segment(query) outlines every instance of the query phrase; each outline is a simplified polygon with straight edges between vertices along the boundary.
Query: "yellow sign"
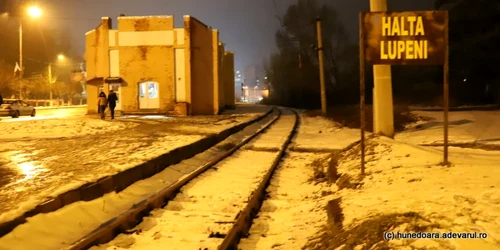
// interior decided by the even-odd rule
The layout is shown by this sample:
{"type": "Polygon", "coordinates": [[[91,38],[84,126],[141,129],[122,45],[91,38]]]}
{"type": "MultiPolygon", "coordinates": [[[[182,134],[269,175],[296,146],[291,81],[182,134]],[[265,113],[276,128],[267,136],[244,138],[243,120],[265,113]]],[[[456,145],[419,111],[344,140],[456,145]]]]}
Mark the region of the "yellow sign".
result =
{"type": "Polygon", "coordinates": [[[363,13],[363,26],[365,53],[366,62],[374,64],[443,64],[444,60],[444,49],[446,45],[444,39],[446,12],[432,11],[424,12],[375,12],[363,13]]]}
{"type": "MultiPolygon", "coordinates": [[[[380,45],[381,59],[428,59],[428,40],[410,40],[384,41],[382,40],[380,45]]],[[[382,36],[386,37],[397,36],[425,36],[425,33],[422,18],[421,16],[411,16],[407,17],[401,16],[403,17],[382,17],[382,36]]]]}

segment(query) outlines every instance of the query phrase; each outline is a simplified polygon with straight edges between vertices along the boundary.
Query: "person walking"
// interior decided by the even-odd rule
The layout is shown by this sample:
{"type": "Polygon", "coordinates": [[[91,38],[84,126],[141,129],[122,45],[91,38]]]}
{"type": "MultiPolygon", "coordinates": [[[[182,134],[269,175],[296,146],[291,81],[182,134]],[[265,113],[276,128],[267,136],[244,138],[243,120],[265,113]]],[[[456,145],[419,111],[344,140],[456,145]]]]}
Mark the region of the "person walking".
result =
{"type": "Polygon", "coordinates": [[[3,103],[3,97],[1,93],[0,94],[0,105],[4,104],[3,103]]]}
{"type": "Polygon", "coordinates": [[[116,94],[113,90],[110,90],[109,96],[107,101],[110,109],[111,117],[112,121],[114,118],[114,112],[116,107],[116,103],[118,100],[118,98],[116,94]]]}
{"type": "Polygon", "coordinates": [[[105,119],[105,112],[107,105],[107,100],[106,96],[104,92],[101,92],[99,95],[98,100],[97,107],[98,105],[99,112],[101,116],[101,119],[105,119]]]}

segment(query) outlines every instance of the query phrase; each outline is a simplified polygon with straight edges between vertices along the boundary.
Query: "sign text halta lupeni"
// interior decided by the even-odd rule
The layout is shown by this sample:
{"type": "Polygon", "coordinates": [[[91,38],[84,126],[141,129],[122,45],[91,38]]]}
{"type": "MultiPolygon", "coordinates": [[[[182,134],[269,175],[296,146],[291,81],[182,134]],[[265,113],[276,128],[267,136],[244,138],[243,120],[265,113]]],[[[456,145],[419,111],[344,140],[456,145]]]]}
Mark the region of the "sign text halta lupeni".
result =
{"type": "Polygon", "coordinates": [[[370,12],[362,14],[362,20],[365,54],[366,61],[371,64],[442,64],[444,60],[444,50],[445,46],[444,35],[446,14],[439,11],[424,11],[420,12],[370,12]]]}
{"type": "MultiPolygon", "coordinates": [[[[380,44],[380,59],[428,59],[428,40],[422,40],[412,39],[410,40],[382,40],[380,44]]],[[[393,17],[390,16],[386,17],[382,17],[382,36],[387,37],[401,36],[418,37],[425,37],[425,29],[423,23],[422,16],[409,16],[393,17]]]]}

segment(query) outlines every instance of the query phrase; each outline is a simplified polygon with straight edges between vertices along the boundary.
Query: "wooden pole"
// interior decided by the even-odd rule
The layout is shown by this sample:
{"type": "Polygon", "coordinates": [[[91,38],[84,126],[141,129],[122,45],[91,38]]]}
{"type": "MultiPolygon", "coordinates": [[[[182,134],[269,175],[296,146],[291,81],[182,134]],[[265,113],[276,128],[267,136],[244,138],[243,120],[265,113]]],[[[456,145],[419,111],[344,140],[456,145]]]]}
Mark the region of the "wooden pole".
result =
{"type": "Polygon", "coordinates": [[[22,91],[23,86],[22,81],[24,71],[23,58],[23,32],[22,19],[19,23],[19,65],[20,69],[19,86],[19,99],[23,100],[22,91]]]}
{"type": "Polygon", "coordinates": [[[50,105],[52,108],[53,104],[53,94],[52,77],[52,67],[51,63],[49,63],[48,68],[48,80],[50,91],[50,105]]]}
{"type": "Polygon", "coordinates": [[[448,119],[449,103],[449,49],[448,26],[449,21],[448,18],[448,14],[446,11],[445,16],[445,25],[444,30],[445,50],[444,73],[443,98],[444,120],[444,156],[443,165],[448,165],[448,127],[449,123],[448,119]]]}
{"type": "Polygon", "coordinates": [[[327,111],[326,91],[325,86],[324,65],[324,55],[322,37],[322,33],[321,20],[319,17],[316,19],[317,39],[317,45],[319,64],[320,87],[321,95],[321,103],[322,111],[323,115],[326,115],[327,111]]]}
{"type": "Polygon", "coordinates": [[[364,13],[360,13],[359,16],[359,54],[360,76],[360,121],[361,139],[360,143],[361,151],[361,175],[364,176],[365,172],[365,58],[364,29],[363,31],[364,25],[363,26],[364,18],[364,13]]]}

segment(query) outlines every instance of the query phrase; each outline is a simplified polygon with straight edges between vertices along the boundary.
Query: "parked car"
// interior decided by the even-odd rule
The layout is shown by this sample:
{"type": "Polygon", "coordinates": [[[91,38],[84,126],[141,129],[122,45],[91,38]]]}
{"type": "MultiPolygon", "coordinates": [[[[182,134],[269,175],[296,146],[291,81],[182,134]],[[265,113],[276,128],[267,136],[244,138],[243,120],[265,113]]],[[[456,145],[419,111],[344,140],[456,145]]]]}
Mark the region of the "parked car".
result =
{"type": "Polygon", "coordinates": [[[29,116],[27,115],[34,117],[36,114],[36,110],[34,107],[27,103],[21,100],[17,99],[4,99],[3,102],[0,107],[0,116],[10,116],[13,118],[17,118],[20,116],[29,116]]]}

